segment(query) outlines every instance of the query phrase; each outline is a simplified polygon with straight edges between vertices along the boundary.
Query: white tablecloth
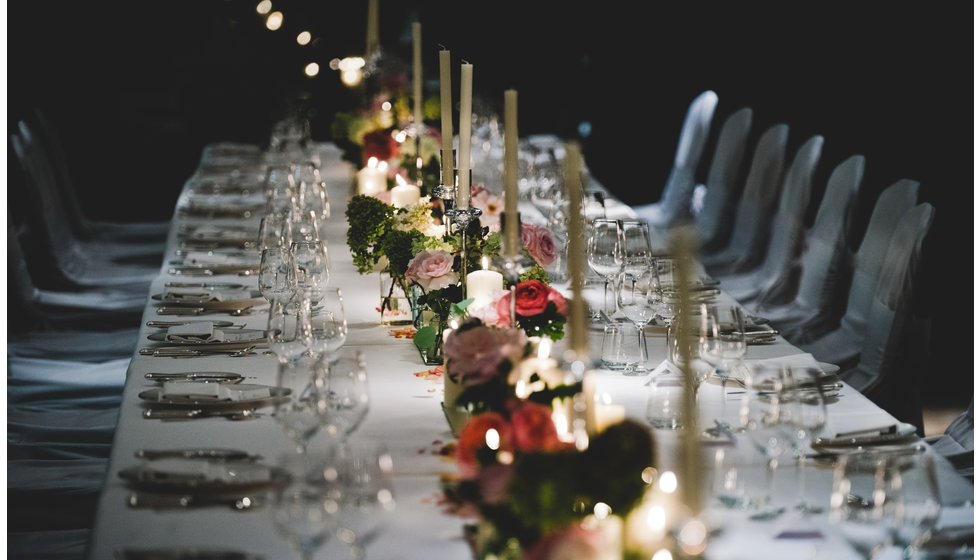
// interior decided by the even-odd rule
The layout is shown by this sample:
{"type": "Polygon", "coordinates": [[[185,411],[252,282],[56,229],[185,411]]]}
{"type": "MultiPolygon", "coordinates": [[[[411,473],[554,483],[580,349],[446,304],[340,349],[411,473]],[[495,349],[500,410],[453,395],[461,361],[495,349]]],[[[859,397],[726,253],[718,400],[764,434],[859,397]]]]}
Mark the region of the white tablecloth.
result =
{"type": "MultiPolygon", "coordinates": [[[[455,472],[455,465],[437,451],[453,439],[441,410],[441,384],[414,375],[425,369],[411,340],[391,337],[388,327],[379,325],[379,278],[359,275],[355,272],[344,241],[347,228],[344,212],[353,172],[333,146],[323,145],[321,153],[333,214],[326,232],[331,258],[331,283],[342,288],[350,332],[346,346],[361,349],[367,354],[371,392],[371,411],[354,438],[381,441],[394,455],[397,510],[388,528],[366,548],[370,559],[467,559],[471,553],[461,537],[464,520],[444,512],[440,499],[439,474],[455,472]]],[[[221,447],[257,452],[270,461],[293,448],[266,408],[252,421],[231,421],[220,418],[173,422],[143,419],[140,393],[153,385],[142,377],[148,372],[231,371],[246,375],[252,383],[275,385],[276,358],[263,355],[242,358],[212,357],[180,359],[135,355],[130,366],[106,484],[99,505],[89,556],[93,560],[112,559],[114,552],[126,547],[199,546],[237,548],[275,559],[298,557],[275,532],[268,509],[241,512],[219,507],[165,511],[130,508],[126,503],[129,491],[117,474],[122,469],[139,463],[133,452],[142,448],[221,447]]],[[[707,553],[711,559],[833,557],[838,560],[857,557],[828,529],[822,517],[811,522],[824,529],[824,538],[815,540],[774,539],[782,527],[791,522],[791,516],[767,523],[751,522],[734,515],[721,535],[712,541],[707,553]]],[[[828,431],[879,425],[896,420],[847,386],[838,402],[831,404],[828,431]]],[[[644,421],[646,378],[599,370],[598,390],[610,392],[614,401],[626,406],[628,415],[644,421]]],[[[972,499],[972,485],[941,464],[941,483],[945,503],[953,505],[972,499]]],[[[720,386],[706,384],[700,394],[701,421],[708,426],[716,416],[720,402],[720,386]]],[[[807,482],[809,495],[825,504],[829,498],[830,469],[812,469],[807,482]]],[[[780,338],[774,345],[750,346],[749,359],[774,357],[799,352],[780,338]]],[[[161,294],[166,281],[194,281],[201,278],[169,275],[167,263],[150,291],[161,294]]],[[[232,318],[250,328],[265,328],[265,307],[248,316],[232,318]]],[[[650,335],[651,366],[665,357],[663,336],[650,335]]],[[[328,544],[317,557],[339,557],[340,543],[328,544]]],[[[254,278],[233,275],[208,278],[213,281],[255,282],[254,278]]],[[[146,309],[145,320],[174,318],[157,315],[152,298],[146,309]]],[[[666,452],[674,434],[658,431],[658,442],[666,452]]],[[[170,245],[175,247],[177,226],[185,221],[176,211],[170,245]]],[[[327,444],[321,435],[310,446],[314,450],[327,444]]],[[[154,330],[143,326],[141,341],[154,330]]],[[[240,220],[214,220],[219,223],[241,224],[240,220]]],[[[731,400],[728,407],[733,420],[736,408],[731,400]]],[[[601,333],[593,330],[595,349],[601,333]]]]}

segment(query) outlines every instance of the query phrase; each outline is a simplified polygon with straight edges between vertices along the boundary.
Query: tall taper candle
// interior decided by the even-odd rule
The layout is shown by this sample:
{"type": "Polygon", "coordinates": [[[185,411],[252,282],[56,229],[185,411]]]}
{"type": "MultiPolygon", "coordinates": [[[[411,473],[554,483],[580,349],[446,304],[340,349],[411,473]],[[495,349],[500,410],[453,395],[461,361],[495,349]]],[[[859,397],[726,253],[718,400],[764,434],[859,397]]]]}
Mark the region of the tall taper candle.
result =
{"type": "MultiPolygon", "coordinates": [[[[422,71],[422,37],[421,22],[413,22],[412,26],[413,38],[413,71],[414,125],[421,126],[423,122],[422,99],[423,80],[422,71]]],[[[418,130],[419,134],[421,134],[421,129],[418,130]]]]}
{"type": "Polygon", "coordinates": [[[469,63],[462,63],[461,71],[460,124],[458,158],[458,189],[457,208],[467,208],[470,204],[470,150],[471,134],[473,65],[469,63]]]}
{"type": "Polygon", "coordinates": [[[518,128],[517,105],[517,90],[509,89],[504,92],[504,171],[505,205],[504,210],[506,216],[503,248],[505,256],[515,257],[520,249],[520,242],[518,208],[518,128]]]}
{"type": "Polygon", "coordinates": [[[379,38],[378,25],[379,21],[378,0],[369,0],[368,4],[366,42],[366,56],[370,58],[379,47],[379,38]]]}
{"type": "Polygon", "coordinates": [[[443,175],[442,180],[442,185],[449,186],[454,186],[453,136],[452,107],[451,70],[450,50],[441,50],[439,54],[440,66],[440,90],[441,112],[442,154],[443,175]]]}
{"type": "Polygon", "coordinates": [[[571,327],[569,342],[569,349],[581,355],[587,354],[588,342],[586,326],[587,312],[583,293],[585,280],[584,226],[582,212],[582,200],[583,194],[580,172],[580,146],[575,142],[571,142],[566,145],[565,172],[566,193],[569,201],[569,215],[567,255],[568,269],[571,282],[572,299],[570,303],[571,327]]]}

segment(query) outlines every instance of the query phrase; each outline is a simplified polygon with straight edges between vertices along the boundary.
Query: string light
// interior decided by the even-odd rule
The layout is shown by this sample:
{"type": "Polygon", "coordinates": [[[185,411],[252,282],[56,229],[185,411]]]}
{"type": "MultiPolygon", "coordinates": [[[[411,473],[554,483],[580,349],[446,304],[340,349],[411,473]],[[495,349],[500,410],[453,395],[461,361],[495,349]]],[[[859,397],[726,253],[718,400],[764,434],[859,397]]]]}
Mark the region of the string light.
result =
{"type": "Polygon", "coordinates": [[[312,38],[310,31],[302,31],[296,36],[296,41],[299,45],[304,46],[309,44],[312,38]]]}
{"type": "Polygon", "coordinates": [[[281,11],[276,11],[268,14],[265,25],[267,29],[274,31],[279,29],[283,23],[283,15],[281,11]]]}

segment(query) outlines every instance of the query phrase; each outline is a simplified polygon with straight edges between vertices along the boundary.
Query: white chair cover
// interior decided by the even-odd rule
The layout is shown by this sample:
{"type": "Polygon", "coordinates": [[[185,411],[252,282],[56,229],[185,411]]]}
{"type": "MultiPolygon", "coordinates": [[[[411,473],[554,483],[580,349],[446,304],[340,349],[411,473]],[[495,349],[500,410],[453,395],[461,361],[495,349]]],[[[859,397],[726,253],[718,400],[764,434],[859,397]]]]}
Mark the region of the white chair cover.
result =
{"type": "Polygon", "coordinates": [[[877,199],[860,246],[854,256],[853,274],[847,300],[847,308],[838,328],[819,338],[814,338],[806,324],[782,333],[819,360],[845,367],[853,366],[857,361],[868,323],[868,318],[881,266],[893,233],[902,216],[915,205],[917,200],[919,183],[908,179],[902,179],[884,190],[877,199]]]}
{"type": "Polygon", "coordinates": [[[717,140],[706,182],[703,186],[704,193],[701,204],[694,217],[694,228],[700,248],[707,253],[720,249],[726,243],[732,228],[732,216],[736,202],[740,194],[739,176],[744,158],[745,149],[752,122],[752,109],[744,108],[729,116],[724,123],[717,140]]]}
{"type": "Polygon", "coordinates": [[[720,281],[722,289],[744,305],[753,300],[761,293],[767,293],[771,301],[789,301],[795,293],[795,277],[798,273],[798,261],[802,248],[802,240],[805,230],[806,213],[810,202],[813,179],[825,139],[817,134],[800,147],[786,175],[781,191],[777,213],[773,218],[764,260],[758,268],[740,274],[715,276],[720,281]]]}
{"type": "Polygon", "coordinates": [[[833,329],[842,313],[842,306],[837,302],[844,297],[839,289],[848,269],[848,256],[847,241],[850,235],[858,192],[862,182],[865,160],[864,156],[854,155],[838,165],[831,174],[813,225],[806,234],[801,261],[800,283],[793,300],[788,303],[770,303],[766,292],[746,306],[750,312],[767,317],[772,325],[781,332],[787,332],[797,325],[806,322],[823,333],[833,329]]]}
{"type": "Polygon", "coordinates": [[[914,283],[921,254],[923,240],[930,228],[934,217],[935,209],[931,204],[922,203],[909,210],[899,221],[884,258],[872,302],[859,359],[857,365],[840,373],[841,378],[857,389],[867,394],[877,390],[891,378],[896,377],[902,365],[902,359],[909,355],[909,349],[903,347],[903,334],[907,318],[908,304],[914,292],[914,283]]]}
{"type": "Polygon", "coordinates": [[[738,273],[752,269],[760,264],[779,193],[779,188],[783,178],[786,146],[790,127],[785,124],[777,124],[765,131],[758,141],[742,194],[736,207],[733,230],[727,245],[719,252],[702,254],[701,259],[707,273],[713,276],[738,273]]]}
{"type": "Polygon", "coordinates": [[[949,425],[942,436],[934,438],[927,438],[933,449],[948,459],[957,470],[957,472],[971,480],[973,479],[974,449],[974,399],[971,399],[969,407],[955,418],[949,425]]]}
{"type": "Polygon", "coordinates": [[[45,112],[35,107],[34,113],[40,132],[39,136],[45,147],[56,174],[61,200],[70,224],[76,236],[82,239],[107,241],[114,244],[141,245],[143,250],[160,254],[169,231],[170,221],[142,222],[108,221],[91,219],[86,215],[78,198],[75,185],[67,163],[67,158],[60,134],[45,112]]]}
{"type": "Polygon", "coordinates": [[[70,230],[68,219],[55,189],[53,170],[43,159],[36,141],[28,130],[22,129],[20,133],[11,134],[11,144],[22,169],[29,199],[23,202],[29,207],[22,210],[31,215],[33,224],[38,228],[33,233],[44,236],[45,242],[43,246],[57,266],[57,271],[71,286],[63,287],[135,285],[147,291],[150,283],[160,273],[161,253],[123,250],[115,251],[112,245],[98,242],[90,243],[77,239],[70,230]],[[149,259],[152,264],[122,261],[130,257],[149,259]]]}
{"type": "Polygon", "coordinates": [[[710,127],[719,98],[715,92],[708,90],[697,96],[689,106],[682,128],[671,172],[658,202],[634,207],[640,219],[647,221],[651,227],[664,229],[690,221],[692,199],[696,183],[696,172],[709,135],[710,127]]]}

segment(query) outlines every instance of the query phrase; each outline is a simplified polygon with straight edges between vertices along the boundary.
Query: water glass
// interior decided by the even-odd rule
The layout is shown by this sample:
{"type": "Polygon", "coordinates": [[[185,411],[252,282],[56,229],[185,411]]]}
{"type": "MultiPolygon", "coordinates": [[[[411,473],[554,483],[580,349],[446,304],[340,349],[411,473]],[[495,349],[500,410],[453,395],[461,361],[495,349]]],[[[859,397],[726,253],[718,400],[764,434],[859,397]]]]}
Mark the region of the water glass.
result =
{"type": "Polygon", "coordinates": [[[613,322],[605,325],[600,359],[603,366],[608,369],[621,372],[625,375],[640,375],[646,371],[645,362],[647,358],[642,338],[642,330],[633,323],[625,322],[613,322]]]}
{"type": "Polygon", "coordinates": [[[682,375],[672,374],[663,374],[652,381],[649,387],[646,410],[646,419],[653,428],[674,430],[682,427],[683,404],[685,397],[685,380],[682,375]]]}

